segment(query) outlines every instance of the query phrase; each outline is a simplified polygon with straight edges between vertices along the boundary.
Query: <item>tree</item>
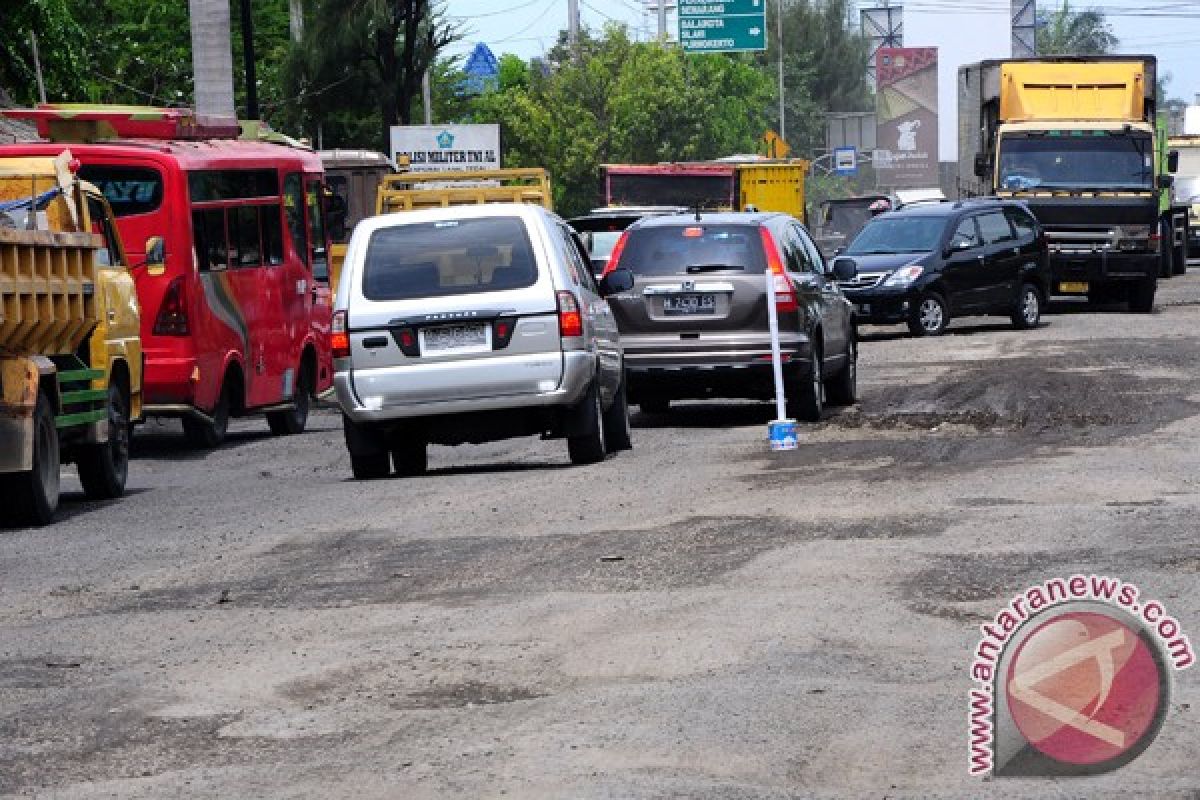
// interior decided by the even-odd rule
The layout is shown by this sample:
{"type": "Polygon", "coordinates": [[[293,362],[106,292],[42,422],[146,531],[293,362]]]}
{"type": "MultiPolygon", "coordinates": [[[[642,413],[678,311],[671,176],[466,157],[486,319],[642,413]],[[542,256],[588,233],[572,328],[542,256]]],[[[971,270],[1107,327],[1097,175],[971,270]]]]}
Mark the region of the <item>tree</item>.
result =
{"type": "MultiPolygon", "coordinates": [[[[799,152],[809,154],[824,146],[825,114],[834,111],[866,111],[874,109],[865,74],[869,51],[868,42],[848,22],[852,8],[848,0],[796,0],[783,6],[783,34],[786,131],[789,144],[799,152]]],[[[773,72],[778,58],[778,44],[772,36],[764,67],[773,72]]],[[[776,110],[772,124],[778,126],[778,114],[776,110]]]]}
{"type": "Polygon", "coordinates": [[[1068,0],[1064,0],[1061,8],[1047,14],[1039,14],[1036,36],[1036,46],[1038,54],[1055,55],[1097,55],[1110,53],[1117,47],[1118,40],[1102,11],[1091,9],[1077,12],[1071,11],[1068,0]]]}
{"type": "Polygon", "coordinates": [[[600,164],[644,162],[701,160],[753,151],[762,134],[774,99],[771,79],[748,56],[688,55],[677,48],[632,41],[625,26],[608,25],[599,36],[583,30],[575,47],[569,48],[564,37],[546,54],[546,72],[527,67],[508,55],[500,58],[500,86],[471,101],[471,121],[501,123],[504,165],[547,167],[554,180],[555,207],[567,216],[594,206],[600,197],[600,164]]]}
{"type": "Polygon", "coordinates": [[[85,36],[72,12],[71,0],[24,0],[24,2],[6,3],[0,24],[0,89],[4,89],[13,102],[19,105],[32,105],[39,101],[30,33],[36,32],[47,100],[60,102],[78,98],[85,89],[83,77],[86,73],[85,36]]]}
{"type": "Polygon", "coordinates": [[[373,105],[378,113],[379,141],[385,149],[391,125],[410,123],[424,72],[433,64],[440,51],[460,37],[458,30],[443,18],[439,2],[428,0],[312,0],[311,13],[304,26],[303,38],[288,65],[286,82],[290,95],[297,98],[312,121],[331,113],[360,113],[373,105]]]}

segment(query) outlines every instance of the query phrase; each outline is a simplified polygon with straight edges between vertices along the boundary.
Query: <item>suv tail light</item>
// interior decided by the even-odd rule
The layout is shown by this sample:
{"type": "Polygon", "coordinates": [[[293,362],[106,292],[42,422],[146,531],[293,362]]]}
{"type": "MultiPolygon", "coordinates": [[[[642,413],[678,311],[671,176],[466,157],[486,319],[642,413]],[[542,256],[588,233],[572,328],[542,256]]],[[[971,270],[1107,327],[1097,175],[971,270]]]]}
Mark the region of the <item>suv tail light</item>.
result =
{"type": "Polygon", "coordinates": [[[616,243],[602,272],[601,277],[605,276],[616,269],[620,258],[626,245],[629,234],[628,229],[621,234],[616,243]]]}
{"type": "Polygon", "coordinates": [[[154,335],[173,336],[187,336],[189,332],[189,322],[185,299],[183,275],[174,278],[168,286],[156,317],[153,331],[154,335]]]}
{"type": "Polygon", "coordinates": [[[350,356],[350,342],[347,327],[347,318],[345,309],[333,312],[331,327],[331,349],[333,358],[346,358],[350,356]]]}
{"type": "Polygon", "coordinates": [[[766,257],[768,269],[773,275],[776,306],[777,312],[795,312],[798,308],[798,302],[795,288],[784,267],[773,237],[767,227],[761,227],[760,230],[764,252],[766,257]]]}
{"type": "Polygon", "coordinates": [[[583,335],[583,328],[581,310],[577,299],[571,291],[557,291],[557,301],[559,314],[560,336],[564,338],[579,337],[583,335]]]}

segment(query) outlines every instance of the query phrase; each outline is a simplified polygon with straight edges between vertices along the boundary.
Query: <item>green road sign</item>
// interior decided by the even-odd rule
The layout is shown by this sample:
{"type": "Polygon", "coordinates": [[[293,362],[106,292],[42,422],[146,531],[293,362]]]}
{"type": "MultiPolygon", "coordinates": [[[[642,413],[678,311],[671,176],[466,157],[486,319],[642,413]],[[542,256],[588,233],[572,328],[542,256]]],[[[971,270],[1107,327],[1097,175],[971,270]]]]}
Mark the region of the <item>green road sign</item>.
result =
{"type": "Polygon", "coordinates": [[[690,52],[728,52],[766,50],[765,0],[727,0],[723,2],[702,2],[681,0],[679,4],[679,41],[684,50],[690,52]]]}

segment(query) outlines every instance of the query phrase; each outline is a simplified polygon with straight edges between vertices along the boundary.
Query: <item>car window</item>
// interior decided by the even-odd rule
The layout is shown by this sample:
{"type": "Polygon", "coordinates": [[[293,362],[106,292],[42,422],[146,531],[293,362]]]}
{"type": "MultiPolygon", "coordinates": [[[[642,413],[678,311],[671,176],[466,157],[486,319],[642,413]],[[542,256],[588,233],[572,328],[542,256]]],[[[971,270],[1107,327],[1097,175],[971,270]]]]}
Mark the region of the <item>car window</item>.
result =
{"type": "Polygon", "coordinates": [[[631,228],[619,265],[639,275],[680,275],[706,272],[737,271],[762,274],[766,265],[758,226],[754,224],[706,224],[700,223],[631,228]]]}
{"type": "Polygon", "coordinates": [[[1013,207],[1009,207],[1004,210],[1006,215],[1016,231],[1018,238],[1022,239],[1036,237],[1036,223],[1029,213],[1021,209],[1013,207]]]}
{"type": "Polygon", "coordinates": [[[794,235],[801,245],[806,254],[806,260],[811,266],[812,271],[823,275],[826,271],[826,267],[822,256],[819,249],[802,226],[798,224],[792,224],[790,226],[794,235]]]}
{"type": "Polygon", "coordinates": [[[977,219],[981,234],[987,244],[991,244],[1015,240],[1013,231],[1005,215],[999,210],[978,215],[977,219]]]}
{"type": "Polygon", "coordinates": [[[569,268],[573,275],[576,283],[593,292],[598,293],[590,268],[590,260],[585,249],[578,240],[577,235],[565,226],[560,226],[560,233],[564,239],[564,244],[569,260],[569,268]]]}
{"type": "Polygon", "coordinates": [[[946,226],[946,218],[942,216],[902,215],[880,216],[869,222],[857,236],[846,251],[846,255],[859,255],[930,252],[938,247],[946,226]]]}
{"type": "Polygon", "coordinates": [[[976,222],[976,217],[969,216],[962,219],[956,228],[951,240],[950,246],[955,249],[974,248],[982,245],[982,240],[976,222]]]}
{"type": "Polygon", "coordinates": [[[533,285],[537,279],[537,266],[524,222],[519,217],[492,217],[472,219],[452,219],[423,223],[398,224],[378,229],[371,234],[364,263],[362,293],[367,299],[377,301],[452,295],[523,288],[533,285]]]}
{"type": "Polygon", "coordinates": [[[772,231],[772,237],[776,239],[787,271],[797,273],[812,272],[812,266],[808,261],[807,256],[799,239],[793,232],[790,226],[786,226],[780,231],[772,231]]]}

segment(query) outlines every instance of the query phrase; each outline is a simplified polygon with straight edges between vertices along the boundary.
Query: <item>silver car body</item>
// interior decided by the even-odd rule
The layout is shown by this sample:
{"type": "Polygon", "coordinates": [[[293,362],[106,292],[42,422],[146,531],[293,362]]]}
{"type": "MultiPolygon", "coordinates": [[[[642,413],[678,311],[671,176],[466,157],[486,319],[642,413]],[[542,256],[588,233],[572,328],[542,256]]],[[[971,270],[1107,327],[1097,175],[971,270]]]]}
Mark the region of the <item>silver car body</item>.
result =
{"type": "Polygon", "coordinates": [[[491,204],[395,213],[364,219],[355,229],[349,242],[334,311],[345,311],[351,351],[349,358],[335,358],[335,388],[343,412],[358,424],[418,417],[576,404],[596,379],[604,408],[610,406],[622,379],[623,357],[615,320],[591,275],[586,254],[575,235],[557,215],[531,204],[491,204]],[[532,286],[409,299],[374,301],[364,295],[364,264],[373,234],[388,227],[500,217],[520,219],[528,235],[538,269],[532,286]],[[498,314],[515,324],[507,347],[453,355],[406,355],[393,333],[398,326],[414,324],[426,328],[496,319],[498,314]],[[583,336],[560,337],[557,291],[570,291],[579,303],[583,326],[583,336]]]}

